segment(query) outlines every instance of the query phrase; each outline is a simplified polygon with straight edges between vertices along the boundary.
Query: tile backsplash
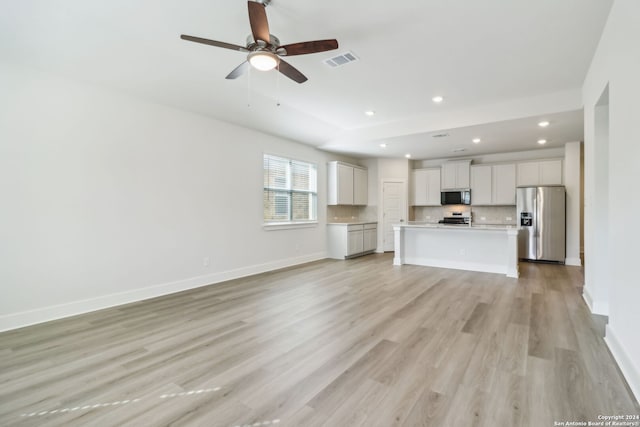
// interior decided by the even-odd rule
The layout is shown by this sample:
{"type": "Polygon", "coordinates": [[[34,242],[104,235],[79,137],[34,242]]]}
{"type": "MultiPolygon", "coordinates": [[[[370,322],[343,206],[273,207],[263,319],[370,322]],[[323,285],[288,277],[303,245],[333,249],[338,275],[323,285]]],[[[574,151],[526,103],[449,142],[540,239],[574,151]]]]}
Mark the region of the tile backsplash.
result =
{"type": "MultiPolygon", "coordinates": [[[[516,206],[461,206],[459,210],[454,206],[415,206],[409,208],[409,220],[414,221],[421,221],[429,223],[436,223],[444,217],[450,215],[450,211],[460,210],[465,211],[471,208],[472,216],[472,222],[476,224],[516,225],[516,206]]],[[[372,221],[377,221],[377,206],[327,206],[327,222],[372,221]]]]}
{"type": "MultiPolygon", "coordinates": [[[[472,218],[472,223],[479,224],[483,224],[516,225],[516,206],[471,206],[472,218]]],[[[416,206],[410,208],[410,219],[414,221],[423,221],[429,223],[436,223],[446,215],[446,211],[452,210],[451,207],[433,206],[416,206]]],[[[461,208],[465,210],[470,208],[466,207],[461,208]]]]}
{"type": "Polygon", "coordinates": [[[424,221],[428,223],[436,223],[444,217],[444,208],[440,206],[412,206],[410,208],[409,219],[413,221],[424,221]]]}
{"type": "Polygon", "coordinates": [[[362,221],[377,221],[377,206],[345,206],[341,205],[339,206],[327,206],[327,222],[346,222],[355,220],[362,221]]]}
{"type": "Polygon", "coordinates": [[[516,206],[482,206],[480,207],[472,207],[472,221],[477,224],[499,224],[516,225],[516,206]]]}

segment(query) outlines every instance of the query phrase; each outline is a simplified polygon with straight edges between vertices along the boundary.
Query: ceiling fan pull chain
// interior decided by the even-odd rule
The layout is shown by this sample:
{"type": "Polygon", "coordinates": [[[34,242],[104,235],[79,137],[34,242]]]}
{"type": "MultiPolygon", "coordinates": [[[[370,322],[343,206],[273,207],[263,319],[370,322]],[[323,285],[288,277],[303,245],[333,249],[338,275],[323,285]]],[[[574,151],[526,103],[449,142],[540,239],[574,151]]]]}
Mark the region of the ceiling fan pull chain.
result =
{"type": "Polygon", "coordinates": [[[249,66],[248,68],[247,75],[247,107],[251,107],[251,87],[250,83],[251,79],[251,68],[253,68],[249,66]]]}
{"type": "Polygon", "coordinates": [[[276,77],[276,105],[278,108],[281,104],[280,103],[280,64],[278,63],[276,67],[277,68],[276,77]]]}

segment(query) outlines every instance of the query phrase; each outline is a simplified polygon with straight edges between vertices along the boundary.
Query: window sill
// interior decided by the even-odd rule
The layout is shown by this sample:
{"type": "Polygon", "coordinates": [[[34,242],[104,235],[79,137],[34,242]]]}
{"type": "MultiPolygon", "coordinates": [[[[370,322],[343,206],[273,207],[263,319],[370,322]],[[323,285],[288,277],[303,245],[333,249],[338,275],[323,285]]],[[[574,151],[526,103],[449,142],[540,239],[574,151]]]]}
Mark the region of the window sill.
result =
{"type": "Polygon", "coordinates": [[[318,226],[318,221],[310,221],[308,222],[284,222],[264,223],[262,228],[266,231],[284,230],[289,229],[310,228],[318,226]]]}

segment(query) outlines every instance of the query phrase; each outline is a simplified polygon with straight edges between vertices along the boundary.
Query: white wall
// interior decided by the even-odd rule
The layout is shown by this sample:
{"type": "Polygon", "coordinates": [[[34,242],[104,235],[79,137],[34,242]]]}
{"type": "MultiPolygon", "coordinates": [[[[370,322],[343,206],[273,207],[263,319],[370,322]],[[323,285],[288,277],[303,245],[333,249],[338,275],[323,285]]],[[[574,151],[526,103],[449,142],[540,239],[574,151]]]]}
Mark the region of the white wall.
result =
{"type": "Polygon", "coordinates": [[[605,283],[597,281],[592,268],[585,268],[585,292],[592,296],[591,307],[597,306],[603,288],[608,296],[609,322],[607,326],[606,341],[637,398],[640,398],[640,334],[637,329],[640,324],[640,283],[637,265],[637,247],[640,240],[640,228],[635,223],[640,207],[637,188],[640,177],[638,162],[640,158],[640,134],[638,101],[640,97],[640,56],[638,52],[640,4],[637,0],[615,0],[601,40],[584,83],[583,90],[585,113],[585,267],[607,263],[609,273],[605,283]],[[598,204],[604,200],[608,222],[608,259],[598,257],[597,234],[602,224],[598,222],[598,204]],[[607,142],[598,136],[599,128],[596,124],[597,105],[608,86],[609,129],[607,142]],[[604,142],[608,147],[608,189],[598,188],[597,175],[597,155],[604,142]]]}
{"type": "Polygon", "coordinates": [[[564,183],[566,190],[566,265],[581,266],[580,251],[581,220],[580,211],[580,207],[582,203],[581,196],[581,184],[580,180],[581,172],[581,142],[571,142],[565,144],[564,167],[564,183]]]}
{"type": "Polygon", "coordinates": [[[325,257],[326,162],[335,157],[314,148],[200,116],[143,101],[121,94],[0,62],[0,193],[3,197],[0,212],[0,330],[4,330],[294,264],[325,257]],[[318,227],[291,230],[265,231],[262,226],[262,152],[285,155],[318,163],[319,179],[318,227]],[[210,257],[210,266],[203,266],[204,257],[210,257]]]}

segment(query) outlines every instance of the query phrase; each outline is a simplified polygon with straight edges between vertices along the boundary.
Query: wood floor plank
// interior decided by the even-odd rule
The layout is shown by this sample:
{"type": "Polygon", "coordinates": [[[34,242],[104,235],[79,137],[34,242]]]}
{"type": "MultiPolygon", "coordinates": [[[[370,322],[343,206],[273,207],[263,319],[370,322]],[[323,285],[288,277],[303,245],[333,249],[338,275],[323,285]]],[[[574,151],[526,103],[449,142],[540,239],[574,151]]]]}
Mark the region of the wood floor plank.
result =
{"type": "Polygon", "coordinates": [[[630,392],[602,338],[602,320],[592,317],[581,297],[582,268],[558,265],[521,263],[519,280],[500,275],[406,265],[392,266],[392,254],[376,254],[348,261],[324,260],[24,328],[0,334],[0,426],[213,426],[228,427],[249,425],[302,426],[543,426],[566,420],[593,421],[598,414],[639,414],[640,407],[630,392]]]}
{"type": "Polygon", "coordinates": [[[474,308],[469,318],[462,328],[462,332],[469,333],[477,333],[483,329],[483,323],[487,317],[487,312],[489,308],[489,304],[485,303],[477,303],[474,308]]]}
{"type": "Polygon", "coordinates": [[[439,426],[445,425],[444,420],[448,412],[450,404],[450,398],[442,394],[433,391],[426,387],[414,404],[406,417],[402,423],[402,427],[416,427],[439,426]]]}
{"type": "Polygon", "coordinates": [[[549,321],[549,316],[548,309],[545,303],[545,299],[544,294],[537,293],[532,295],[531,304],[531,312],[529,332],[529,355],[546,359],[553,359],[553,340],[551,335],[552,331],[549,321]]]}

